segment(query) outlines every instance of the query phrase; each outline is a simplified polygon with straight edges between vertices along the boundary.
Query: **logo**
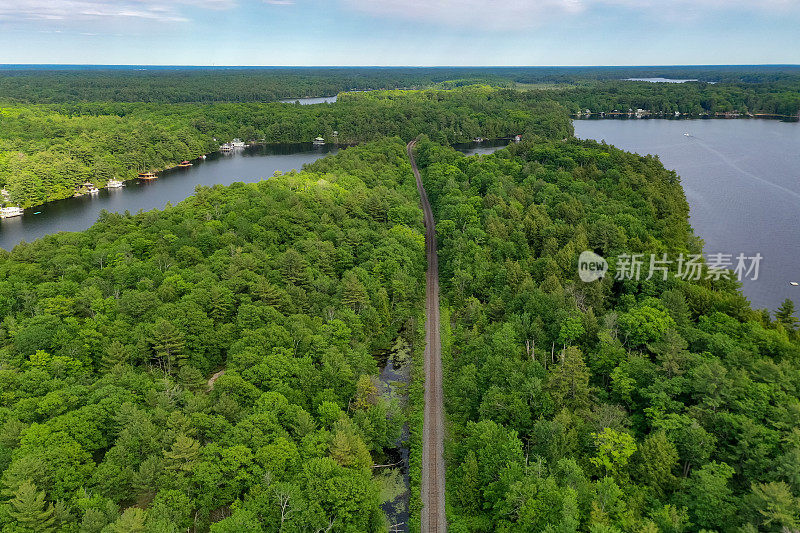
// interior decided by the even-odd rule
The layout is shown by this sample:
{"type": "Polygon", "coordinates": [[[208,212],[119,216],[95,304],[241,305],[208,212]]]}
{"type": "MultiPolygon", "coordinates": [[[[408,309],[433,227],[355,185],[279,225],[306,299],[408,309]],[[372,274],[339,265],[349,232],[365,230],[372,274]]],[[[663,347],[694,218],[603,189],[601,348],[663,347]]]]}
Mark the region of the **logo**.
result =
{"type": "Polygon", "coordinates": [[[588,283],[603,278],[608,270],[608,263],[603,257],[591,251],[585,251],[580,254],[578,262],[578,273],[581,280],[588,283]]]}

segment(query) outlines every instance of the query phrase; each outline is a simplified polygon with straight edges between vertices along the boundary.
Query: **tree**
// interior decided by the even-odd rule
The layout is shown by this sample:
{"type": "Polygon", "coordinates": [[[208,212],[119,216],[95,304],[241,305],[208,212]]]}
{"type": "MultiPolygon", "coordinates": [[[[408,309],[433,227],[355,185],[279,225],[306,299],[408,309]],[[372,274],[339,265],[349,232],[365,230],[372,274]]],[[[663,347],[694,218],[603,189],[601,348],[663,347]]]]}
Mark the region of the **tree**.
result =
{"type": "Polygon", "coordinates": [[[619,478],[623,473],[631,456],[637,449],[634,438],[627,433],[619,432],[607,427],[600,433],[593,433],[590,435],[594,438],[597,449],[596,456],[589,459],[591,463],[602,470],[607,475],[619,478]]]}
{"type": "Polygon", "coordinates": [[[184,435],[179,435],[169,451],[164,451],[164,456],[167,462],[167,469],[176,470],[182,472],[191,472],[200,455],[200,443],[193,439],[184,435]]]}
{"type": "Polygon", "coordinates": [[[689,499],[687,503],[692,515],[693,521],[697,526],[709,529],[725,529],[730,522],[734,508],[732,504],[732,491],[727,484],[734,473],[734,469],[725,463],[719,463],[712,461],[695,470],[690,479],[689,499]]]}
{"type": "Polygon", "coordinates": [[[549,377],[547,388],[557,406],[578,410],[588,409],[590,405],[589,371],[586,367],[581,351],[576,347],[568,347],[564,352],[561,363],[554,368],[549,377]]]}
{"type": "Polygon", "coordinates": [[[653,489],[657,497],[662,498],[674,489],[678,481],[673,471],[678,465],[679,456],[676,448],[663,431],[658,431],[647,436],[644,441],[639,447],[637,466],[638,478],[653,489]]]}
{"type": "Polygon", "coordinates": [[[457,492],[459,502],[462,508],[471,513],[475,513],[479,511],[481,507],[481,498],[479,474],[479,469],[474,451],[470,449],[460,467],[460,471],[461,477],[457,492]]]}
{"type": "Polygon", "coordinates": [[[110,527],[112,533],[143,533],[146,531],[145,527],[146,517],[147,515],[145,510],[136,507],[132,507],[125,510],[121,516],[110,527]]]}
{"type": "Polygon", "coordinates": [[[794,496],[788,486],[782,482],[772,482],[768,483],[751,483],[752,492],[749,499],[751,508],[756,512],[756,523],[760,525],[763,531],[775,532],[796,531],[800,526],[800,500],[794,496]]]}
{"type": "Polygon", "coordinates": [[[51,503],[45,501],[45,492],[38,492],[35,485],[29,481],[25,481],[15,492],[9,503],[9,514],[23,530],[38,533],[47,533],[55,531],[55,524],[54,509],[51,503]]]}
{"type": "Polygon", "coordinates": [[[183,360],[184,342],[183,335],[170,321],[163,319],[159,319],[151,329],[150,342],[155,356],[159,361],[166,372],[171,374],[173,366],[176,362],[183,360]]]}
{"type": "Polygon", "coordinates": [[[118,340],[114,340],[107,347],[100,364],[101,368],[104,372],[108,372],[116,366],[127,363],[130,357],[130,355],[127,347],[118,340]]]}
{"type": "Polygon", "coordinates": [[[798,324],[798,320],[795,315],[795,304],[791,299],[786,298],[775,313],[776,319],[788,329],[793,331],[797,329],[798,324]]]}
{"type": "Polygon", "coordinates": [[[344,274],[343,280],[342,299],[343,303],[352,309],[356,312],[360,312],[369,301],[368,294],[363,285],[353,271],[349,271],[344,274]]]}

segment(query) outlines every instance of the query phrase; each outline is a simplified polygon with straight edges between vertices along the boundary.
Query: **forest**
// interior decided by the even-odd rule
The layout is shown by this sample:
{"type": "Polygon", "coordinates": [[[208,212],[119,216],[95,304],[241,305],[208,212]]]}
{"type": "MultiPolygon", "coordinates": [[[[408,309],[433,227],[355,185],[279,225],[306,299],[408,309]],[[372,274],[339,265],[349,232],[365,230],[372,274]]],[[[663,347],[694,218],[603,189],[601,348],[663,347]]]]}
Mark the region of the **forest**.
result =
{"type": "Polygon", "coordinates": [[[109,179],[133,179],[138,172],[160,170],[217,150],[220,144],[237,137],[249,141],[268,143],[308,142],[320,135],[333,142],[345,145],[396,136],[408,140],[428,131],[441,143],[463,142],[478,136],[494,138],[529,133],[566,137],[572,133],[571,125],[561,106],[541,94],[504,91],[485,86],[471,86],[453,90],[383,91],[344,94],[336,104],[307,105],[275,103],[267,104],[208,104],[78,103],[51,105],[14,105],[0,108],[0,187],[8,190],[10,202],[26,207],[71,196],[87,180],[102,188],[109,179]]]}
{"type": "Polygon", "coordinates": [[[680,178],[656,159],[573,138],[569,112],[627,107],[695,114],[732,110],[798,112],[796,68],[679,68],[669,73],[653,67],[647,74],[699,78],[700,82],[673,85],[619,81],[622,76],[646,75],[642,69],[517,69],[463,70],[379,69],[356,84],[360,70],[326,78],[315,70],[263,72],[6,72],[0,77],[0,185],[23,207],[70,195],[86,179],[102,186],[110,177],[128,178],[210,152],[234,137],[265,143],[306,142],[318,135],[350,147],[296,171],[256,183],[197,189],[195,195],[167,209],[133,214],[104,213],[88,231],[53,235],[0,252],[0,533],[379,532],[389,528],[385,507],[402,482],[391,455],[409,426],[412,527],[417,527],[422,372],[414,366],[407,407],[383,389],[379,363],[416,364],[423,341],[425,246],[419,198],[405,153],[405,141],[419,137],[417,158],[437,220],[448,437],[446,443],[448,528],[453,532],[791,533],[800,530],[800,337],[795,310],[787,303],[773,315],[752,309],[734,280],[709,278],[615,279],[614,270],[600,280],[584,284],[576,271],[578,253],[589,249],[609,259],[622,254],[700,254],[703,243],[692,231],[680,178]],[[458,141],[523,134],[523,141],[487,156],[466,157],[448,146],[458,141]],[[308,106],[271,102],[275,98],[322,94],[364,87],[388,90],[340,93],[337,103],[308,106]],[[188,99],[205,75],[218,81],[188,99]]]}
{"type": "Polygon", "coordinates": [[[379,531],[387,529],[381,505],[397,474],[372,466],[386,463],[386,449],[394,447],[405,417],[398,403],[378,393],[376,353],[406,361],[422,308],[425,262],[421,212],[402,141],[395,139],[346,150],[299,173],[282,174],[256,184],[205,188],[175,207],[133,215],[106,214],[88,231],[49,236],[0,255],[0,531],[106,533],[209,531],[220,533],[266,531],[379,531]],[[211,383],[209,375],[226,371],[211,383]]]}
{"type": "Polygon", "coordinates": [[[488,156],[468,157],[430,141],[419,143],[418,159],[437,222],[443,305],[444,386],[450,430],[446,449],[449,530],[455,532],[536,531],[559,532],[791,532],[800,529],[800,347],[797,318],[789,301],[774,317],[752,309],[734,281],[703,277],[696,281],[661,275],[648,279],[616,279],[613,262],[608,276],[588,284],[579,280],[576,267],[580,251],[592,250],[608,259],[623,253],[701,253],[701,245],[688,224],[688,206],[678,177],[653,157],[643,157],[592,141],[529,140],[488,156]]]}
{"type": "Polygon", "coordinates": [[[800,67],[793,65],[719,66],[566,67],[426,67],[250,68],[90,67],[86,66],[76,67],[45,68],[33,66],[0,65],[0,101],[28,103],[114,102],[189,103],[234,102],[263,102],[302,97],[332,96],[341,92],[383,89],[414,89],[431,88],[439,85],[490,84],[495,86],[512,87],[518,84],[569,84],[626,79],[631,77],[697,79],[703,82],[750,85],[759,83],[794,82],[800,81],[800,67]]]}

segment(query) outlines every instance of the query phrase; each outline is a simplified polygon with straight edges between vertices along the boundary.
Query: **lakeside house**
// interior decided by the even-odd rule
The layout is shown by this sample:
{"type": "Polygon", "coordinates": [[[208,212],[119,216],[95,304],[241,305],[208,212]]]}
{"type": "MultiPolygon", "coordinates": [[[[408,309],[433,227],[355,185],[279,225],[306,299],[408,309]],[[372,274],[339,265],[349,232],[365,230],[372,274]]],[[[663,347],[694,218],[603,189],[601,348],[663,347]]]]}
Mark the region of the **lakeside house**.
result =
{"type": "Polygon", "coordinates": [[[6,207],[0,208],[0,218],[4,219],[23,215],[24,210],[22,208],[15,206],[6,207]]]}
{"type": "Polygon", "coordinates": [[[313,144],[316,145],[324,145],[325,143],[324,138],[320,136],[318,136],[313,140],[313,144]]]}

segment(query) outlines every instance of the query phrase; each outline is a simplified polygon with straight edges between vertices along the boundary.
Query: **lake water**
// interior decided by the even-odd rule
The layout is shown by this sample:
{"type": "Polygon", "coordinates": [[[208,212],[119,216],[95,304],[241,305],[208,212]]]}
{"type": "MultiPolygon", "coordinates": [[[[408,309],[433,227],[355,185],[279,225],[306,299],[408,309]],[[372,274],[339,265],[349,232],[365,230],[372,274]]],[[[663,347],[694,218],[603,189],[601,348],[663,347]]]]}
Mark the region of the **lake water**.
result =
{"type": "Polygon", "coordinates": [[[475,142],[454,144],[452,147],[468,156],[475,155],[484,155],[492,153],[499,149],[506,147],[510,142],[507,140],[486,140],[479,143],[475,142]]]}
{"type": "Polygon", "coordinates": [[[758,281],[744,280],[742,290],[755,307],[775,310],[786,297],[800,304],[800,287],[791,287],[788,282],[800,280],[800,123],[753,119],[723,120],[623,120],[574,120],[575,134],[580,138],[601,140],[632,152],[658,155],[665,167],[678,172],[690,206],[690,220],[696,234],[705,239],[705,253],[758,254],[763,255],[758,281]]]}
{"type": "Polygon", "coordinates": [[[294,103],[298,102],[302,105],[307,105],[323,103],[333,103],[337,101],[337,96],[332,96],[328,97],[318,97],[304,98],[284,99],[279,101],[282,103],[294,103]]]}
{"type": "Polygon", "coordinates": [[[628,78],[624,81],[643,81],[655,83],[678,83],[695,82],[699,80],[695,79],[677,79],[658,77],[651,78],[628,78]]]}
{"type": "Polygon", "coordinates": [[[27,209],[24,216],[0,220],[0,247],[10,249],[23,240],[28,242],[46,235],[63,231],[78,231],[87,229],[96,221],[101,210],[116,212],[135,212],[162,208],[169,202],[175,204],[192,195],[197,185],[230,184],[234,182],[256,182],[272,176],[275,171],[299,170],[305,164],[337,151],[336,147],[328,145],[314,147],[309,143],[275,146],[255,146],[229,153],[211,153],[206,160],[195,160],[193,167],[173,169],[159,173],[159,179],[150,182],[137,180],[127,181],[122,189],[102,190],[97,195],[66,199],[27,209]],[[38,210],[42,214],[34,215],[38,210]]]}

